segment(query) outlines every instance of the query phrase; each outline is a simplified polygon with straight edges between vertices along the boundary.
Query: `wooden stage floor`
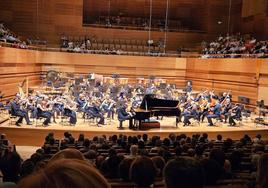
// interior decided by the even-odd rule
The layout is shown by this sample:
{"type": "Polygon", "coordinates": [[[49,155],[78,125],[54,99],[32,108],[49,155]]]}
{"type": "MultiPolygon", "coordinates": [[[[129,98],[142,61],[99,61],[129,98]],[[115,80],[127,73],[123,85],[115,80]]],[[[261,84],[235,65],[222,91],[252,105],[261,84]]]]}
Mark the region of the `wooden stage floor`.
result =
{"type": "MultiPolygon", "coordinates": [[[[123,122],[123,129],[118,129],[118,121],[116,120],[108,121],[106,125],[99,127],[94,123],[84,122],[80,117],[76,126],[69,126],[68,124],[56,123],[58,124],[53,124],[47,127],[42,127],[39,121],[36,127],[35,122],[32,126],[27,125],[23,125],[19,127],[10,124],[9,120],[1,124],[0,129],[0,133],[6,133],[11,142],[17,145],[24,146],[42,146],[45,136],[50,132],[54,132],[56,138],[61,139],[65,131],[71,132],[76,139],[80,133],[86,134],[84,136],[91,138],[95,136],[107,135],[108,136],[115,134],[137,135],[145,133],[150,136],[154,135],[158,135],[162,137],[167,137],[171,133],[179,134],[184,133],[190,136],[193,134],[206,132],[209,136],[212,139],[216,138],[217,134],[221,134],[225,138],[240,139],[244,134],[248,134],[249,136],[253,137],[257,134],[261,134],[263,138],[268,139],[268,126],[258,125],[255,124],[251,121],[243,122],[239,125],[235,127],[229,127],[228,124],[221,124],[211,127],[207,126],[207,122],[199,124],[192,125],[187,127],[183,127],[181,122],[176,129],[175,122],[175,118],[167,118],[167,117],[160,121],[161,126],[159,129],[139,130],[132,130],[128,129],[128,121],[123,122]]],[[[56,120],[59,122],[61,120],[56,120]]]]}

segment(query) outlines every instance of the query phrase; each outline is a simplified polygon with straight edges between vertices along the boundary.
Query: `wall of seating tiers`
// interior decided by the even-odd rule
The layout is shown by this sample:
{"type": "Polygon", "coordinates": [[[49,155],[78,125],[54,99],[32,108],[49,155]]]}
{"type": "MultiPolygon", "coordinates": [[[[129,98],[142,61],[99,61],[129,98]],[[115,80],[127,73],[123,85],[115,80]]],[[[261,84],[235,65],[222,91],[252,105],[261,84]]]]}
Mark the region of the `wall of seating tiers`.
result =
{"type": "Polygon", "coordinates": [[[11,98],[18,90],[17,86],[28,76],[29,86],[37,86],[41,84],[40,77],[41,73],[52,69],[62,72],[72,72],[77,75],[86,74],[93,72],[107,76],[117,73],[124,77],[130,78],[130,82],[134,82],[139,77],[148,77],[148,75],[153,75],[167,80],[168,83],[175,83],[179,89],[185,86],[185,80],[192,80],[194,90],[214,89],[217,92],[228,91],[232,92],[234,101],[238,101],[238,96],[244,96],[250,98],[250,105],[255,105],[258,98],[263,99],[267,102],[268,98],[266,94],[268,90],[268,66],[264,59],[245,59],[241,58],[237,59],[211,59],[189,58],[163,57],[132,56],[112,55],[82,54],[62,52],[53,52],[19,49],[4,47],[0,47],[0,81],[1,89],[5,94],[5,98],[11,98]]]}

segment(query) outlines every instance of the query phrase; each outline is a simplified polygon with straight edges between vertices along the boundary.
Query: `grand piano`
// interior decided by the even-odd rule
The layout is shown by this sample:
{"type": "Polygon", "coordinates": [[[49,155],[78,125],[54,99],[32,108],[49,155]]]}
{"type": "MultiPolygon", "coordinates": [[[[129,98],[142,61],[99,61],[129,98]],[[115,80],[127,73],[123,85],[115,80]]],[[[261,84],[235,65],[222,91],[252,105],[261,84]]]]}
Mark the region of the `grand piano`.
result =
{"type": "Polygon", "coordinates": [[[181,111],[179,107],[178,108],[179,101],[173,100],[158,99],[154,94],[148,94],[146,95],[145,95],[141,104],[140,107],[134,110],[135,114],[130,120],[129,124],[130,128],[136,127],[140,128],[141,124],[146,120],[150,120],[150,117],[157,116],[175,116],[176,118],[176,128],[179,120],[179,116],[181,115],[181,111]]]}

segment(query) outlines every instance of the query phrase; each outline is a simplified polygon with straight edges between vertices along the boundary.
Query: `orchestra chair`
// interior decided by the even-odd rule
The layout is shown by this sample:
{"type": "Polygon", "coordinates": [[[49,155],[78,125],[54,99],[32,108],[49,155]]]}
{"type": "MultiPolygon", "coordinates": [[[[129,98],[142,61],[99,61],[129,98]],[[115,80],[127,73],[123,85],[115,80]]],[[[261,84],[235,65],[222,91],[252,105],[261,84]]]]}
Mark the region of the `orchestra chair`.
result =
{"type": "Polygon", "coordinates": [[[9,107],[4,105],[4,104],[0,102],[0,115],[4,114],[2,115],[8,115],[9,114],[8,110],[11,109],[9,107]]]}
{"type": "Polygon", "coordinates": [[[64,126],[70,125],[69,121],[69,117],[65,116],[66,115],[61,115],[60,118],[61,119],[60,123],[63,127],[64,126]]]}
{"type": "Polygon", "coordinates": [[[242,122],[248,122],[246,123],[252,122],[251,115],[252,111],[245,108],[245,105],[241,105],[241,112],[242,118],[242,122]]]}
{"type": "Polygon", "coordinates": [[[238,124],[239,127],[243,125],[242,121],[243,119],[241,118],[243,117],[239,118],[234,119],[234,120],[236,124],[236,127],[238,124]]]}
{"type": "Polygon", "coordinates": [[[8,109],[9,117],[9,121],[10,119],[9,124],[10,125],[15,125],[16,121],[17,121],[17,117],[14,113],[14,111],[13,113],[11,108],[9,111],[8,109]]]}
{"type": "Polygon", "coordinates": [[[90,120],[87,122],[90,124],[96,122],[97,125],[97,119],[93,114],[92,112],[88,111],[86,113],[85,111],[84,122],[85,124],[86,120],[90,120]]]}
{"type": "Polygon", "coordinates": [[[215,122],[213,123],[215,126],[219,126],[219,127],[223,126],[223,120],[221,116],[216,118],[215,117],[215,122]]]}
{"type": "Polygon", "coordinates": [[[190,120],[191,124],[189,125],[194,126],[200,126],[201,125],[200,122],[197,117],[192,118],[190,120]]]}
{"type": "Polygon", "coordinates": [[[119,123],[119,127],[116,128],[120,129],[123,129],[123,122],[127,119],[119,119],[121,118],[118,119],[119,123]]]}
{"type": "Polygon", "coordinates": [[[33,119],[35,123],[35,127],[36,127],[40,126],[40,122],[41,123],[41,127],[43,122],[46,118],[42,117],[35,117],[37,118],[33,118],[33,119]]]}
{"type": "Polygon", "coordinates": [[[108,117],[110,118],[106,117],[107,122],[106,120],[107,124],[111,125],[112,123],[112,117],[108,117]]]}

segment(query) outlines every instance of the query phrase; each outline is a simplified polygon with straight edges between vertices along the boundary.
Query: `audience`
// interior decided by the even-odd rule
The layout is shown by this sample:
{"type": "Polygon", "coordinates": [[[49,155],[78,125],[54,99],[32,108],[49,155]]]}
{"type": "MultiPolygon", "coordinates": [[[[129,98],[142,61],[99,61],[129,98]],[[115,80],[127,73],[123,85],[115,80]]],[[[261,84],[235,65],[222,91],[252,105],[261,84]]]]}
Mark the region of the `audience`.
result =
{"type": "MultiPolygon", "coordinates": [[[[229,180],[237,179],[248,185],[248,188],[266,187],[266,174],[267,142],[258,135],[252,139],[247,135],[239,140],[223,139],[221,135],[218,135],[216,140],[210,140],[207,134],[200,135],[195,133],[191,138],[184,134],[178,135],[170,134],[168,138],[162,138],[155,136],[149,138],[147,134],[134,136],[118,135],[114,135],[110,137],[102,136],[95,136],[91,141],[81,133],[76,141],[70,132],[65,132],[62,140],[57,140],[51,132],[45,137],[44,146],[31,155],[31,157],[23,162],[19,155],[11,143],[3,133],[0,137],[1,149],[0,166],[3,176],[3,181],[17,183],[19,187],[40,187],[49,186],[56,178],[68,178],[70,172],[75,173],[74,177],[68,180],[68,185],[78,187],[83,186],[78,182],[73,182],[79,174],[88,171],[88,174],[80,177],[79,181],[91,182],[92,187],[108,187],[107,181],[113,186],[113,182],[124,182],[132,184],[134,183],[136,187],[146,187],[163,185],[162,180],[166,182],[166,187],[190,187],[216,186],[229,180]],[[81,164],[88,166],[81,169],[71,169],[75,166],[80,168],[81,164]],[[241,179],[241,173],[247,173],[246,179],[241,179]],[[44,174],[52,173],[44,180],[44,174]],[[57,171],[68,168],[65,173],[57,171]],[[68,164],[64,164],[57,161],[68,161],[68,164]],[[72,164],[79,160],[79,164],[72,164]],[[91,177],[88,177],[91,173],[95,174],[91,177]],[[107,179],[103,181],[104,177],[107,179]]],[[[64,187],[66,182],[59,179],[59,183],[55,187],[64,187]]]]}
{"type": "Polygon", "coordinates": [[[0,23],[0,41],[3,42],[8,43],[12,43],[12,47],[26,49],[29,47],[26,44],[26,42],[22,41],[13,33],[7,28],[5,27],[3,23],[0,23]]]}
{"type": "Polygon", "coordinates": [[[227,57],[229,58],[250,57],[267,58],[268,50],[268,41],[257,41],[254,37],[243,36],[239,33],[235,35],[225,36],[227,37],[220,36],[214,41],[213,41],[208,44],[204,42],[202,43],[204,58],[223,58],[227,57]]]}

